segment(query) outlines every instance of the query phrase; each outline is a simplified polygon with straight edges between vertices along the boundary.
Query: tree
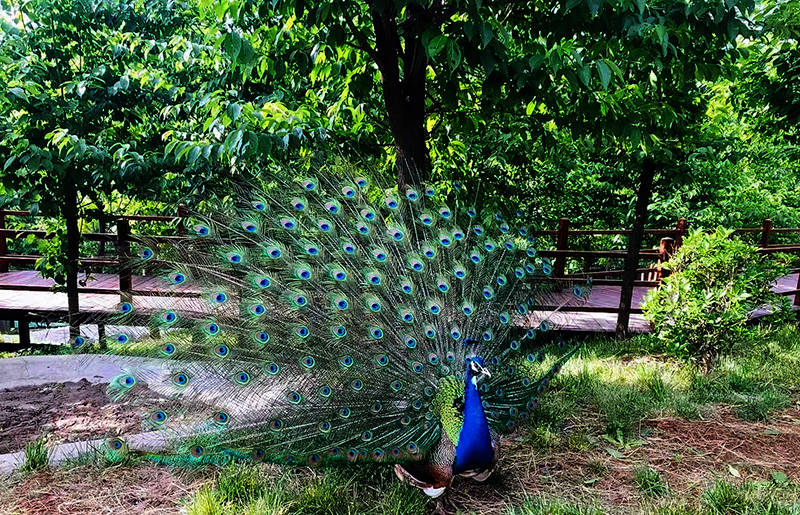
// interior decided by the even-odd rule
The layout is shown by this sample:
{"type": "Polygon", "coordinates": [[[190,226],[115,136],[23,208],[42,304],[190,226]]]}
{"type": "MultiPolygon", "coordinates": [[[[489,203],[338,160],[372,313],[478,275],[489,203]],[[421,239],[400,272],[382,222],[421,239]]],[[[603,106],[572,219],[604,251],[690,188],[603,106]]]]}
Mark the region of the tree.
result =
{"type": "MultiPolygon", "coordinates": [[[[79,225],[80,210],[93,207],[102,213],[105,206],[124,195],[171,200],[163,192],[177,192],[201,185],[211,172],[210,160],[196,163],[202,150],[196,148],[188,157],[188,166],[166,155],[162,134],[190,123],[182,109],[188,85],[215,78],[216,54],[192,28],[196,12],[166,0],[123,2],[108,0],[100,2],[38,0],[9,4],[0,41],[0,81],[8,85],[0,94],[0,155],[2,159],[0,205],[20,205],[65,218],[67,244],[58,257],[67,286],[71,329],[76,332],[79,225]]],[[[224,180],[225,174],[217,174],[216,180],[224,180]]]]}
{"type": "MultiPolygon", "coordinates": [[[[674,105],[663,111],[645,89],[658,90],[658,98],[668,98],[675,90],[696,88],[695,81],[715,76],[732,47],[728,44],[747,30],[741,15],[752,8],[752,0],[696,2],[677,1],[589,0],[485,2],[327,0],[311,4],[301,0],[254,2],[242,0],[202,0],[203,11],[223,23],[221,32],[210,37],[240,71],[242,90],[268,93],[250,101],[255,113],[260,103],[278,88],[268,84],[291,77],[294,96],[280,97],[296,111],[331,94],[339,97],[323,117],[303,116],[304,131],[348,129],[335,119],[339,109],[351,109],[354,118],[369,114],[378,144],[388,138],[395,149],[396,170],[400,184],[424,180],[431,171],[431,156],[445,159],[447,166],[456,167],[448,156],[471,151],[468,144],[488,130],[499,137],[508,134],[503,122],[513,118],[510,126],[519,133],[508,136],[529,146],[553,142],[554,129],[575,129],[577,138],[600,133],[626,138],[633,147],[646,146],[660,134],[652,127],[676,124],[674,105]],[[375,87],[380,87],[380,108],[375,102],[375,87]],[[520,123],[523,111],[530,118],[520,123]],[[674,89],[665,83],[676,80],[674,89]]],[[[491,138],[483,138],[498,151],[504,147],[491,138]]],[[[253,127],[252,120],[244,120],[247,129],[253,127]]]]}
{"type": "Polygon", "coordinates": [[[755,21],[759,36],[746,47],[747,53],[742,60],[740,79],[734,87],[733,95],[740,112],[755,126],[755,130],[781,133],[794,142],[798,141],[797,125],[800,120],[800,46],[800,6],[797,2],[782,0],[770,0],[760,4],[755,21]],[[763,112],[765,108],[770,117],[763,112]]]}

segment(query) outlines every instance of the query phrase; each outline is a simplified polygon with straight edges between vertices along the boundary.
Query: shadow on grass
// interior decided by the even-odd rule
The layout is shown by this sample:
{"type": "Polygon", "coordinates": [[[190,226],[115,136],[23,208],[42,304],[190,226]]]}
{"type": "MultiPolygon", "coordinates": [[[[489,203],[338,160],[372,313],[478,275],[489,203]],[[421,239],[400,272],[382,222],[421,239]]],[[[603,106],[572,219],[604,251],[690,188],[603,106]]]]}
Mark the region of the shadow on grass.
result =
{"type": "Polygon", "coordinates": [[[775,411],[787,406],[800,391],[800,375],[796,372],[800,361],[800,332],[791,324],[777,331],[765,331],[755,334],[752,341],[742,343],[734,354],[723,359],[714,371],[705,375],[689,365],[652,352],[658,349],[659,342],[654,336],[642,335],[620,343],[610,339],[590,340],[553,381],[551,389],[542,396],[540,405],[531,417],[534,427],[543,426],[555,431],[562,429],[566,420],[592,413],[604,424],[605,433],[614,437],[630,437],[636,434],[643,419],[658,416],[677,416],[689,419],[703,418],[716,403],[731,406],[740,419],[754,421],[767,420],[775,411]]]}

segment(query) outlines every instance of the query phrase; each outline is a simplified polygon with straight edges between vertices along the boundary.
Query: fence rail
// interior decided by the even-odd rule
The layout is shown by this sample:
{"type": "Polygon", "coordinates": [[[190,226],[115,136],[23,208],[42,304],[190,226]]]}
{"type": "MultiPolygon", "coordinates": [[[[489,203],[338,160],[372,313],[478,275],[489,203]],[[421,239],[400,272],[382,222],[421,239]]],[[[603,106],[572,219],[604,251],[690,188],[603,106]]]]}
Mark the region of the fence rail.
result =
{"type": "MultiPolygon", "coordinates": [[[[134,273],[126,264],[130,256],[131,246],[142,238],[158,242],[179,241],[187,236],[185,226],[181,223],[188,214],[186,207],[181,205],[174,216],[138,215],[120,215],[115,217],[115,231],[89,232],[80,234],[80,240],[101,243],[101,255],[80,258],[80,266],[86,269],[97,270],[112,267],[118,271],[117,285],[99,288],[75,284],[66,286],[75,293],[92,293],[117,294],[124,298],[140,295],[154,295],[153,291],[134,289],[134,273]],[[175,236],[138,234],[132,231],[132,225],[140,222],[175,223],[175,236]],[[115,252],[110,254],[104,244],[113,244],[115,252]]],[[[552,281],[572,281],[577,277],[591,277],[596,285],[621,286],[625,268],[598,270],[595,265],[598,260],[625,258],[627,251],[623,249],[595,250],[570,248],[570,242],[579,237],[630,236],[632,229],[572,229],[569,218],[560,218],[557,229],[532,230],[528,233],[534,236],[554,238],[554,248],[539,250],[538,255],[554,259],[552,281]],[[571,275],[567,273],[569,259],[583,262],[579,272],[571,275]]],[[[667,272],[661,266],[681,245],[688,232],[688,222],[681,217],[672,228],[645,228],[644,235],[660,237],[659,247],[639,249],[634,286],[657,287],[667,272]],[[647,267],[640,267],[642,261],[648,261],[647,267]]],[[[55,233],[38,229],[8,228],[9,217],[42,217],[41,213],[34,214],[23,210],[0,210],[0,273],[8,273],[12,264],[16,267],[32,267],[41,256],[33,254],[10,254],[8,241],[32,236],[37,239],[51,239],[55,233]]],[[[800,233],[800,227],[774,228],[772,220],[766,219],[760,227],[748,227],[735,230],[735,234],[757,236],[760,252],[769,254],[779,252],[800,254],[800,243],[774,244],[774,235],[800,233]]],[[[50,286],[42,284],[13,284],[0,286],[7,290],[40,291],[49,290],[50,286]]],[[[572,308],[576,311],[592,311],[620,314],[620,308],[584,306],[572,308]]],[[[782,293],[794,296],[793,303],[800,306],[800,273],[796,289],[782,293]]],[[[156,294],[168,296],[192,296],[198,294],[190,292],[156,292],[156,294]]],[[[0,305],[0,319],[8,317],[0,305]]]]}

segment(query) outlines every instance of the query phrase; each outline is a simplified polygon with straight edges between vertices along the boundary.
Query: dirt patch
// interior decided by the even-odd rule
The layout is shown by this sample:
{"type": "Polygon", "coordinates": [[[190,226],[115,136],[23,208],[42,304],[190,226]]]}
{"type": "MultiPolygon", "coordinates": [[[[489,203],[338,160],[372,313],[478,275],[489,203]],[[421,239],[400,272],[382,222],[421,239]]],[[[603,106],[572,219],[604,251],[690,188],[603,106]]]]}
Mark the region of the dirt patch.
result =
{"type": "Polygon", "coordinates": [[[106,468],[87,466],[38,473],[25,478],[4,492],[0,492],[0,513],[23,513],[29,515],[103,513],[139,513],[154,514],[179,512],[181,505],[203,484],[212,481],[217,471],[213,469],[173,471],[166,467],[153,464],[139,464],[106,468]]]}
{"type": "Polygon", "coordinates": [[[641,453],[651,465],[664,473],[672,487],[681,491],[695,493],[703,483],[709,470],[722,471],[734,479],[737,472],[742,478],[757,479],[768,478],[771,471],[781,471],[794,480],[800,479],[800,412],[795,408],[786,410],[769,422],[749,422],[739,419],[727,408],[720,408],[715,419],[703,421],[693,421],[671,418],[648,421],[648,426],[653,429],[653,434],[647,438],[648,446],[641,448],[641,453]]]}
{"type": "Polygon", "coordinates": [[[27,443],[46,433],[51,442],[63,442],[84,440],[103,436],[111,432],[137,432],[141,427],[141,409],[121,403],[112,403],[106,398],[106,384],[93,384],[85,380],[72,382],[21,387],[0,390],[0,453],[14,452],[23,448],[27,443]]]}
{"type": "Polygon", "coordinates": [[[775,415],[770,422],[751,422],[740,420],[728,407],[717,407],[711,420],[689,420],[677,418],[662,418],[643,422],[644,437],[630,447],[619,446],[596,436],[598,432],[589,430],[593,444],[588,450],[572,450],[567,443],[568,435],[560,435],[561,442],[550,450],[535,450],[530,443],[520,439],[506,439],[502,445],[503,454],[497,471],[486,483],[460,482],[447,496],[452,511],[478,510],[482,513],[505,513],[508,506],[520,503],[526,497],[547,496],[583,504],[597,504],[605,511],[617,513],[639,513],[645,497],[636,490],[634,473],[637,468],[647,465],[659,471],[670,489],[674,498],[695,500],[718,476],[735,483],[747,480],[769,480],[771,471],[782,471],[793,481],[800,481],[800,410],[792,408],[775,415]]]}

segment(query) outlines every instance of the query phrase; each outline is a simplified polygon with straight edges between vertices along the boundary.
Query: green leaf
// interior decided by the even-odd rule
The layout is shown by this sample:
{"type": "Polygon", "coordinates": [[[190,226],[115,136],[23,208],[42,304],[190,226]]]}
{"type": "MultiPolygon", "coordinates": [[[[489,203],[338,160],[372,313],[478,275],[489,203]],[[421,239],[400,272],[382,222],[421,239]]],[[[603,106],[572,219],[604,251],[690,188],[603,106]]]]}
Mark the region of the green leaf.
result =
{"type": "Polygon", "coordinates": [[[492,27],[488,22],[484,22],[482,26],[481,34],[481,38],[482,44],[485,47],[490,43],[493,38],[492,27]]]}
{"type": "Polygon", "coordinates": [[[598,73],[603,89],[607,89],[609,84],[611,75],[611,71],[608,65],[603,61],[597,61],[597,69],[598,73]]]}
{"type": "Polygon", "coordinates": [[[606,452],[607,450],[608,454],[615,458],[620,459],[624,459],[626,456],[622,453],[616,449],[612,447],[606,447],[606,452]]]}
{"type": "Polygon", "coordinates": [[[230,133],[226,138],[224,142],[224,146],[229,152],[234,153],[238,152],[240,147],[243,134],[243,130],[235,130],[230,133]]]}
{"type": "Polygon", "coordinates": [[[27,93],[21,88],[17,87],[9,88],[9,92],[15,96],[23,100],[27,101],[28,99],[27,93]]]}
{"type": "Polygon", "coordinates": [[[188,162],[189,164],[193,164],[198,159],[201,150],[199,146],[194,146],[188,154],[188,162]]]}
{"type": "Polygon", "coordinates": [[[540,54],[530,56],[528,60],[528,64],[531,70],[536,70],[541,66],[544,61],[544,56],[540,54]]]}
{"type": "Polygon", "coordinates": [[[578,5],[583,1],[581,0],[567,0],[566,7],[565,5],[565,10],[568,11],[570,10],[574,7],[578,5]]]}
{"type": "Polygon", "coordinates": [[[448,38],[443,35],[439,35],[434,38],[429,42],[427,47],[428,55],[432,58],[441,52],[445,46],[448,42],[448,38]]]}
{"type": "Polygon", "coordinates": [[[235,103],[228,105],[228,113],[230,117],[232,122],[235,123],[239,118],[241,114],[242,110],[242,105],[235,103]]]}
{"type": "Polygon", "coordinates": [[[776,484],[781,485],[788,483],[789,478],[783,471],[774,470],[769,472],[772,479],[776,484]]]}
{"type": "Polygon", "coordinates": [[[327,2],[317,8],[317,21],[323,23],[327,20],[331,7],[331,3],[327,2]]]}
{"type": "Polygon", "coordinates": [[[241,50],[242,44],[242,40],[240,35],[235,32],[231,32],[226,35],[224,43],[224,48],[226,53],[231,60],[235,62],[241,50]]]}
{"type": "Polygon", "coordinates": [[[534,111],[535,109],[535,103],[532,101],[528,103],[526,107],[526,115],[530,116],[534,111]]]}
{"type": "Polygon", "coordinates": [[[488,77],[494,69],[496,65],[496,61],[492,54],[488,51],[481,52],[481,62],[484,68],[485,72],[488,77]]]}
{"type": "Polygon", "coordinates": [[[578,76],[583,84],[588,87],[591,81],[591,68],[588,66],[582,66],[578,72],[578,76]]]}
{"type": "Polygon", "coordinates": [[[562,57],[560,53],[556,50],[555,50],[550,53],[549,58],[549,64],[552,69],[554,74],[557,74],[563,63],[562,57]]]}
{"type": "Polygon", "coordinates": [[[457,44],[450,42],[448,46],[448,57],[450,65],[451,70],[458,68],[461,63],[462,58],[462,54],[461,50],[457,44]]]}

